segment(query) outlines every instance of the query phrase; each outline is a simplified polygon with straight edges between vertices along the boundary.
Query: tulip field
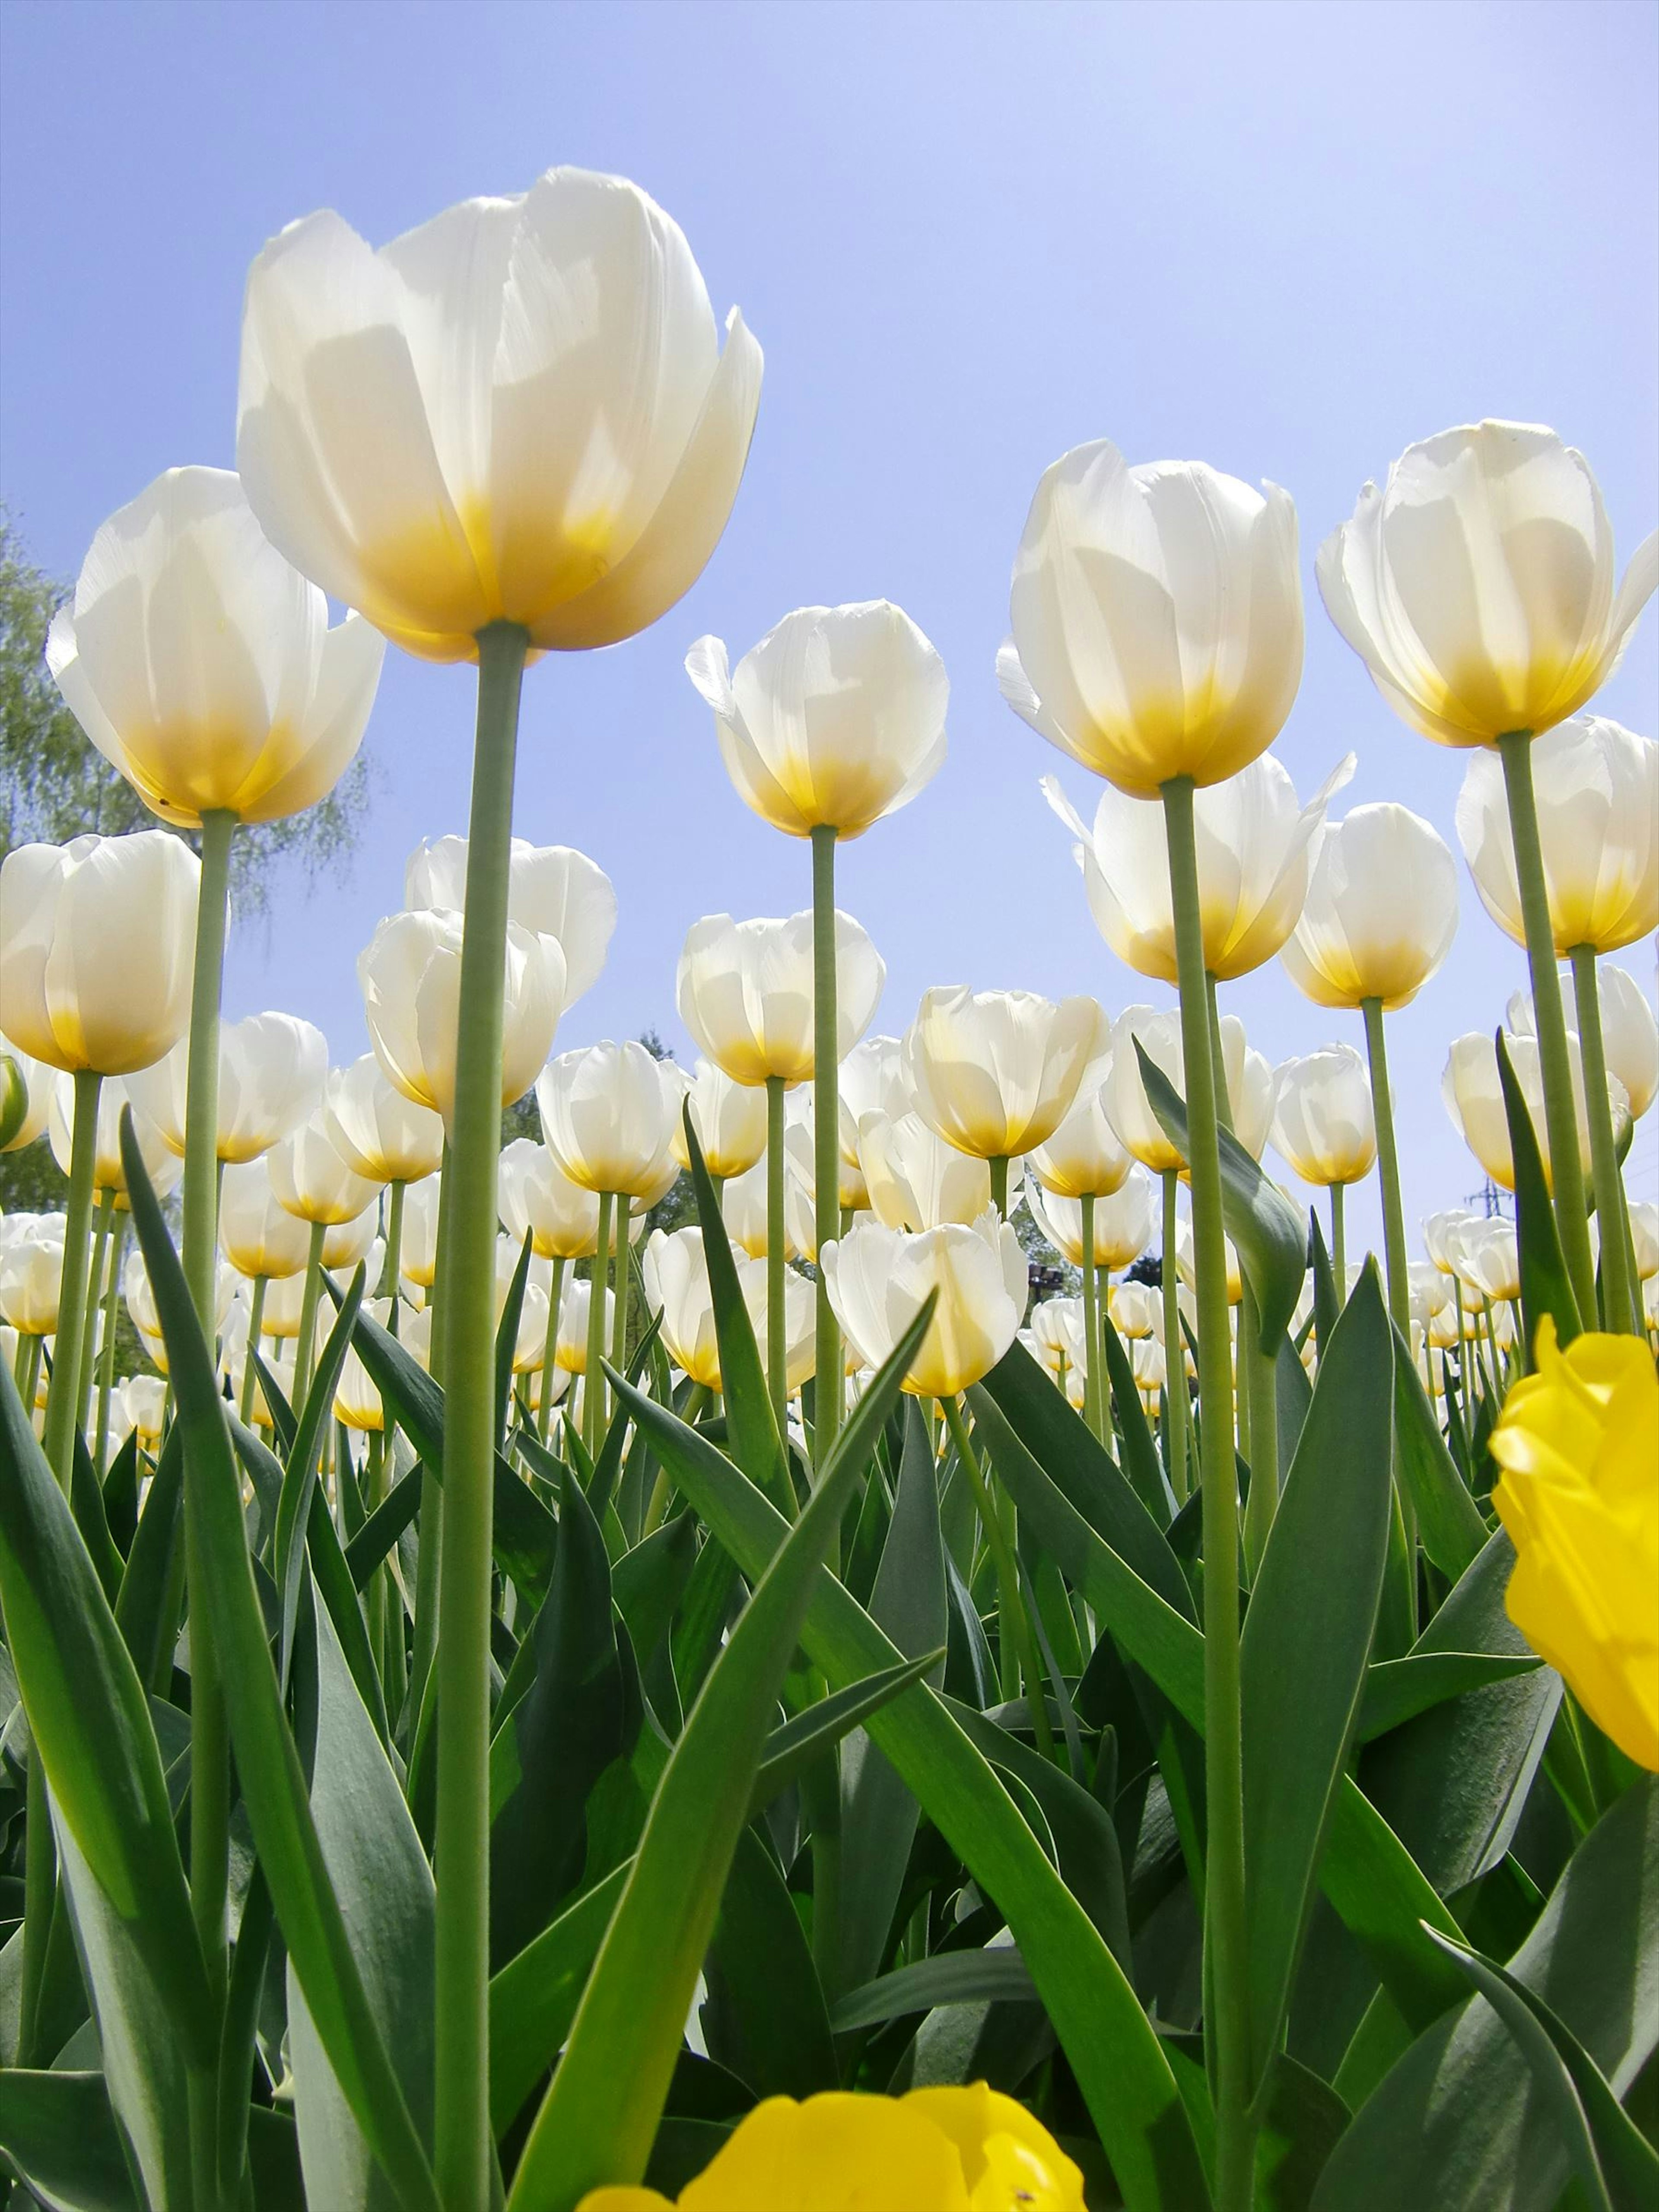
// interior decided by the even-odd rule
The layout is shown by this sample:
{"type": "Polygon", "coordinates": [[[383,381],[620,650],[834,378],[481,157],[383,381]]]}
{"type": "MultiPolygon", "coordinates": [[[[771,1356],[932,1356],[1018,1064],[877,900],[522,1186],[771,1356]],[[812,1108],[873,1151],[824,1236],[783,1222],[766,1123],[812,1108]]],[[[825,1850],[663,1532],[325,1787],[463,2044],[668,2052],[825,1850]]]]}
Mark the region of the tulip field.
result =
{"type": "Polygon", "coordinates": [[[836,899],[841,843],[893,840],[945,759],[950,688],[940,653],[890,601],[787,610],[758,643],[685,639],[692,709],[739,803],[797,844],[799,912],[703,917],[660,957],[696,1063],[631,1040],[571,1044],[617,918],[599,860],[514,834],[520,690],[670,617],[726,531],[761,401],[763,352],[737,309],[720,325],[685,236],[636,185],[561,167],[516,198],[467,201],[377,250],[332,212],[291,224],[252,262],[241,331],[236,471],[173,469],[100,528],[46,645],[61,699],[157,825],[12,849],[0,866],[0,1148],[50,1146],[67,1179],[62,1210],[0,1218],[0,2191],[57,2212],[1655,2212],[1659,2179],[1659,1211],[1626,1190],[1626,1160],[1658,1092],[1659,744],[1592,711],[1659,578],[1659,538],[1620,563],[1590,465],[1550,428],[1487,420],[1414,443],[1322,529],[1309,610],[1291,492],[1090,441],[1041,476],[1012,561],[1008,642],[973,684],[1042,787],[1103,944],[1091,996],[941,983],[895,1012],[877,944],[836,899]],[[372,1051],[344,1066],[296,1015],[220,1016],[236,837],[324,801],[358,753],[387,650],[477,668],[470,824],[422,843],[356,967],[372,1051]],[[1389,1043],[1461,927],[1525,947],[1531,987],[1446,1048],[1443,1100],[1496,1205],[1407,1219],[1389,1043]],[[1306,621],[1328,617],[1400,722],[1398,789],[1421,742],[1466,758],[1454,849],[1404,803],[1343,805],[1352,755],[1305,801],[1271,750],[1298,693],[1306,621]],[[1247,1041],[1232,987],[1277,959],[1308,1001],[1303,1050],[1276,1066],[1247,1041]],[[1383,1249],[1365,1250],[1345,1194],[1375,1182],[1383,1249]]]}

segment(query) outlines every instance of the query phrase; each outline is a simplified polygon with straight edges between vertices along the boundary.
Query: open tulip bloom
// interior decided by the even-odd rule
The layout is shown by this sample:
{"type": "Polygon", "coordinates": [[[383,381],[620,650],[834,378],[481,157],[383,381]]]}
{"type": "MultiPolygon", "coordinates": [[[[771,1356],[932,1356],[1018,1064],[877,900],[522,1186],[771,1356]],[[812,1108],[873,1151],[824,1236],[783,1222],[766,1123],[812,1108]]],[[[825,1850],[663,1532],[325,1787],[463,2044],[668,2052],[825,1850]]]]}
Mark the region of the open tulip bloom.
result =
{"type": "Polygon", "coordinates": [[[50,634],[49,666],[84,731],[166,827],[15,848],[0,862],[0,1150],[67,1178],[62,1208],[0,1219],[0,1899],[9,1900],[0,2161],[21,2199],[164,2212],[1250,2212],[1646,2207],[1659,2174],[1632,2094],[1653,2073],[1659,1798],[1659,1212],[1624,1188],[1632,1128],[1659,1097],[1659,1023],[1635,945],[1659,927],[1659,748],[1593,710],[1655,581],[1651,538],[1620,580],[1595,479],[1553,432],[1486,422],[1413,446],[1318,556],[1324,604],[1400,718],[1468,759],[1455,824],[1481,911],[1529,960],[1506,1024],[1452,1042],[1443,1091],[1489,1190],[1428,1214],[1411,1253],[1383,1021],[1425,1021],[1458,925],[1458,861],[1435,825],[1391,799],[1330,817],[1351,755],[1304,803],[1274,753],[1304,665],[1297,510],[1278,486],[1082,444],[1042,475],[1013,556],[1001,695],[1096,790],[1043,787],[1082,867],[1080,991],[927,989],[902,1036],[873,1033],[886,965],[836,895],[836,845],[877,830],[899,850],[945,753],[950,685],[938,650],[890,599],[795,608],[744,652],[684,625],[678,730],[811,867],[793,915],[694,922],[673,977],[696,1063],[570,1030],[618,925],[605,869],[514,811],[520,688],[536,659],[634,638],[700,579],[733,510],[759,404],[761,353],[735,310],[722,327],[680,229],[625,179],[556,167],[518,197],[463,202],[377,249],[329,211],[293,223],[256,257],[243,306],[236,473],[172,470],[105,523],[50,634]],[[220,1017],[234,836],[323,799],[359,750],[388,640],[419,659],[477,667],[471,810],[462,833],[422,839],[357,969],[371,1049],[341,1068],[296,1016],[220,1017]],[[1365,1029],[1270,1062],[1248,1042],[1233,988],[1277,955],[1304,999],[1365,1029]],[[1347,1249],[1343,1193],[1376,1170],[1386,1265],[1347,1249]],[[1267,1143],[1331,1212],[1326,1237],[1261,1165],[1267,1143]],[[1101,940],[1166,1010],[1098,975],[1101,940]]]}

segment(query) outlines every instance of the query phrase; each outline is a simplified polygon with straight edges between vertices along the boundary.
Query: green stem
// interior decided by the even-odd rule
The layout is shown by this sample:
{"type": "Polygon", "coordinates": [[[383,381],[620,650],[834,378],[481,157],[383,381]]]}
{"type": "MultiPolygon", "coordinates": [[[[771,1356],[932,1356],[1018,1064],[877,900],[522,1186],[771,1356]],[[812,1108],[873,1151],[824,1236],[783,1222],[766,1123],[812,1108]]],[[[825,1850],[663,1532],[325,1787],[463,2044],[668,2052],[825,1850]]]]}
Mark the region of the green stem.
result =
{"type": "Polygon", "coordinates": [[[1012,1547],[986,1485],[958,1399],[947,1395],[939,1403],[980,1519],[998,1580],[1002,1621],[1011,1632],[1031,1716],[1037,1747],[1046,1759],[1054,1757],[1054,1742],[1047,1711],[1044,1680],[1019,1579],[1012,1547]]]}
{"type": "Polygon", "coordinates": [[[228,916],[230,850],[238,819],[232,812],[210,810],[201,817],[199,883],[186,1078],[185,1147],[182,1191],[184,1271],[204,1335],[212,1341],[216,1269],[217,1115],[220,1008],[228,916]]]}
{"type": "Polygon", "coordinates": [[[125,1212],[117,1211],[113,1242],[109,1261],[104,1301],[103,1338],[99,1374],[94,1463],[100,1478],[106,1470],[111,1398],[114,1377],[117,1328],[128,1218],[125,1212]]]}
{"type": "Polygon", "coordinates": [[[98,1318],[107,1293],[104,1273],[106,1249],[115,1211],[115,1192],[111,1188],[97,1195],[90,1267],[79,1348],[76,1424],[86,1433],[89,1425],[91,1395],[95,1377],[95,1340],[98,1318]]]}
{"type": "Polygon", "coordinates": [[[1637,1322],[1626,1245],[1626,1212],[1608,1089],[1595,950],[1583,944],[1570,953],[1590,1142],[1595,1210],[1600,1229],[1601,1271],[1604,1303],[1603,1326],[1614,1334],[1633,1332],[1637,1322]]]}
{"type": "Polygon", "coordinates": [[[627,1194],[617,1194],[613,1206],[612,1277],[613,1305],[611,1364],[618,1374],[626,1373],[629,1291],[629,1236],[632,1203],[627,1194]]]}
{"type": "Polygon", "coordinates": [[[256,1358],[259,1352],[263,1328],[263,1316],[269,1278],[256,1275],[252,1279],[243,1375],[238,1415],[245,1426],[251,1423],[257,1385],[256,1358]]]}
{"type": "Polygon", "coordinates": [[[1529,731],[1516,731],[1499,738],[1497,747],[1502,762],[1529,969],[1543,1087],[1553,1193],[1563,1252],[1582,1319],[1593,1327],[1595,1310],[1594,1268],[1564,1007],[1537,815],[1529,731]]]}
{"type": "Polygon", "coordinates": [[[438,2197],[450,2212],[488,2212],[494,2164],[488,2101],[489,1706],[494,1411],[495,1264],[505,968],[514,786],[520,694],[529,638],[520,626],[498,622],[478,634],[479,680],[457,1033],[457,1077],[451,1132],[453,1193],[447,1284],[445,1446],[439,1630],[435,1656],[438,1721],[434,1864],[437,1882],[434,2160],[438,2197]]]}
{"type": "Polygon", "coordinates": [[[604,1317],[612,1200],[609,1194],[599,1195],[595,1253],[590,1266],[585,1368],[583,1381],[583,1441],[591,1459],[597,1457],[601,1431],[605,1386],[602,1367],[605,1344],[604,1317]]]}
{"type": "MultiPolygon", "coordinates": [[[[822,824],[812,830],[814,987],[814,1202],[817,1244],[820,1250],[840,1235],[840,1168],[837,985],[834,877],[837,830],[831,825],[822,824]]],[[[829,1296],[827,1279],[819,1268],[816,1292],[814,1462],[821,1467],[836,1437],[842,1413],[842,1355],[839,1328],[829,1296]]]]}
{"type": "Polygon", "coordinates": [[[326,1225],[319,1222],[310,1224],[308,1250],[298,1334],[296,1338],[294,1389],[294,1404],[296,1413],[303,1402],[311,1376],[313,1352],[320,1295],[323,1249],[326,1235],[326,1225]]]}
{"type": "Polygon", "coordinates": [[[556,1353],[564,1279],[568,1263],[563,1256],[554,1257],[549,1291],[549,1316],[544,1340],[544,1359],[537,1425],[539,1440],[545,1443],[550,1433],[552,1408],[552,1382],[556,1370],[556,1353]]]}
{"type": "Polygon", "coordinates": [[[1241,1377],[1248,1374],[1251,1425],[1250,1486],[1246,1514],[1245,1547],[1253,1576],[1259,1568],[1278,1507],[1280,1474],[1277,1429],[1277,1359],[1260,1347],[1258,1318],[1249,1290],[1241,1310],[1238,1358],[1241,1377]]]}
{"type": "Polygon", "coordinates": [[[767,1232],[768,1251],[767,1298],[768,1337],[766,1365],[769,1387],[780,1438],[787,1435],[787,1393],[785,1318],[786,1235],[785,1215],[785,1088],[782,1078],[769,1076],[766,1084],[768,1109],[767,1164],[767,1232]]]}
{"type": "Polygon", "coordinates": [[[44,1453],[66,1495],[70,1491],[76,1419],[79,1403],[79,1356],[83,1310],[88,1287],[88,1241],[93,1208],[98,1107],[102,1076],[93,1071],[79,1071],[74,1076],[74,1113],[65,1232],[54,1361],[48,1393],[44,1435],[44,1453]]]}
{"type": "Polygon", "coordinates": [[[1008,1218],[1009,1161],[1006,1156],[992,1158],[988,1162],[992,1202],[1000,1218],[1005,1221],[1008,1218]]]}
{"type": "Polygon", "coordinates": [[[1202,1512],[1206,1798],[1208,1830],[1206,1900],[1206,2025],[1216,2122],[1216,2212],[1246,2212],[1253,2196],[1255,2129],[1249,2112],[1253,2087],[1246,1941],[1239,1668],[1238,1508],[1231,1401],[1230,1342],[1218,1132],[1218,1072],[1212,1059],[1197,869],[1193,782],[1183,775],[1164,784],[1163,795],[1177,952],[1197,1298],[1202,1512]]]}
{"type": "Polygon", "coordinates": [[[1331,1255],[1337,1303],[1339,1310],[1346,1299],[1346,1278],[1345,1212],[1345,1184],[1333,1183],[1328,1188],[1331,1233],[1331,1255]]]}
{"type": "Polygon", "coordinates": [[[1176,1259],[1178,1228],[1177,1208],[1179,1178],[1176,1170],[1162,1171],[1163,1237],[1161,1267],[1164,1352],[1166,1372],[1165,1401],[1169,1432],[1165,1448],[1171,1484],[1178,1503],[1184,1503],[1189,1494],[1187,1431],[1189,1406],[1179,1304],[1179,1274],[1176,1259]]]}
{"type": "Polygon", "coordinates": [[[1097,1343],[1098,1329],[1097,1272],[1094,1264],[1094,1194],[1085,1194],[1080,1200],[1082,1255],[1082,1292],[1085,1355],[1085,1409],[1086,1421],[1097,1437],[1104,1435],[1102,1421],[1102,1379],[1097,1343]]]}
{"type": "Polygon", "coordinates": [[[1388,1066],[1384,1018],[1381,1000],[1374,996],[1361,1002],[1368,1052],[1376,1139],[1376,1163],[1382,1203],[1387,1286],[1390,1316],[1408,1344],[1410,1337],[1410,1301],[1408,1263],[1394,1113],[1388,1066]]]}
{"type": "Polygon", "coordinates": [[[394,1179],[388,1187],[385,1261],[380,1293],[390,1301],[387,1325],[390,1334],[398,1335],[401,1255],[406,1182],[394,1179]]]}
{"type": "Polygon", "coordinates": [[[44,1337],[38,1334],[20,1335],[16,1370],[20,1396],[32,1422],[44,1350],[44,1337]]]}

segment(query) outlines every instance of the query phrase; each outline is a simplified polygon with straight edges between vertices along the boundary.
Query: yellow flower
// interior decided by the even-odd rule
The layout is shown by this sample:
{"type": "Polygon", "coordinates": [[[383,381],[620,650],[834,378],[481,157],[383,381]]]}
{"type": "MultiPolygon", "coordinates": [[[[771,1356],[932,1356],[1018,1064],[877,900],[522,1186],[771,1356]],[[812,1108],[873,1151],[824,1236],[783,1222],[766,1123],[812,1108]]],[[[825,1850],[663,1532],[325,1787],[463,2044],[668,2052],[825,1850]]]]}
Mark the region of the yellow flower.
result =
{"type": "MultiPolygon", "coordinates": [[[[783,2096],[765,2100],[750,2113],[704,2172],[688,2185],[678,2200],[679,2212],[1083,2212],[1082,2176],[1045,2129],[1016,2101],[981,2084],[915,2090],[901,2099],[830,2092],[798,2103],[783,2096]]],[[[668,2198],[641,2187],[605,2187],[587,2194],[578,2212],[674,2212],[668,2198]]]]}
{"type": "Polygon", "coordinates": [[[1547,1316],[1535,1346],[1540,1371],[1513,1387],[1492,1439],[1492,1451],[1505,1472],[1492,1500],[1518,1555],[1505,1600],[1510,1616],[1541,1657],[1559,1670],[1598,1726],[1644,1767],[1659,1771],[1659,1383],[1652,1356],[1638,1339],[1585,1333],[1562,1353],[1547,1316]]]}

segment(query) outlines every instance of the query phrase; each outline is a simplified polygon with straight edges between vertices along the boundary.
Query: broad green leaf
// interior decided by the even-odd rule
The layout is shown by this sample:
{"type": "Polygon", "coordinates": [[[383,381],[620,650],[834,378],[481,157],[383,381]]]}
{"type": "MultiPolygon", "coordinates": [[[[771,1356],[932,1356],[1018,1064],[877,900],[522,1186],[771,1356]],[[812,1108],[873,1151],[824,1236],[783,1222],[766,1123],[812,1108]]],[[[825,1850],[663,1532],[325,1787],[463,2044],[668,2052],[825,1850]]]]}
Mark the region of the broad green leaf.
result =
{"type": "Polygon", "coordinates": [[[0,2070],[0,2148],[29,2189],[51,2212],[145,2212],[134,2190],[103,2075],[96,2072],[0,2070]]]}
{"type": "Polygon", "coordinates": [[[1158,1528],[1166,1529],[1173,1515],[1173,1504],[1154,1437],[1134,1378],[1130,1358],[1108,1312],[1099,1317],[1109,1381],[1122,1445],[1123,1470],[1158,1528]]]}
{"type": "Polygon", "coordinates": [[[116,1604],[115,1617],[143,1684],[156,1688],[170,1680],[173,1651],[178,1632],[179,1586],[174,1570],[182,1546],[181,1510],[184,1468],[183,1435],[175,1424],[170,1428],[144,1498],[116,1604]]]}
{"type": "Polygon", "coordinates": [[[240,1788],[289,1954],[320,2041],[356,2119],[410,2212],[439,2212],[431,2171],[362,1979],[311,1812],[306,1782],[282,1704],[245,1539],[240,1483],[214,1368],[132,1130],[131,1112],[122,1113],[121,1143],[132,1215],[166,1338],[187,1469],[185,1502],[193,1526],[195,1549],[209,1567],[196,1601],[217,1648],[240,1788]]]}
{"type": "Polygon", "coordinates": [[[1458,1923],[1385,1820],[1351,1777],[1336,1794],[1330,1833],[1321,1872],[1322,1887],[1350,1934],[1359,1943],[1398,2011],[1413,2029],[1421,2029],[1460,2000],[1462,1990],[1446,1960],[1427,1938],[1425,1926],[1462,1939],[1458,1923]]]}
{"type": "Polygon", "coordinates": [[[1339,1293],[1329,1255],[1316,1209],[1310,1209],[1310,1244],[1313,1284],[1314,1323],[1316,1346],[1320,1352],[1329,1343],[1346,1286],[1339,1293]]]}
{"type": "Polygon", "coordinates": [[[138,1457],[137,1432],[131,1430],[114,1455],[102,1484],[102,1493],[106,1524],[124,1562],[130,1553],[138,1520],[138,1457]]]}
{"type": "MultiPolygon", "coordinates": [[[[818,1486],[786,1542],[757,1580],[750,1600],[708,1674],[656,1791],[638,1851],[580,2006],[564,2054],[526,2144],[509,2201],[509,2212],[570,2212],[589,2188],[642,2177],[662,2110],[691,1995],[710,1940],[728,1868],[746,1819],[749,1792],[785,1671],[794,1650],[819,1569],[838,1530],[842,1510],[933,1315],[931,1296],[869,1388],[821,1472],[818,1486]]],[[[622,1404],[653,1428],[681,1425],[607,1368],[622,1404]]]]}
{"type": "Polygon", "coordinates": [[[882,1976],[851,1991],[835,2008],[832,2024],[837,2035],[944,2006],[982,2002],[1036,2000],[1039,1993],[1022,1954],[1013,1945],[989,1948],[945,1951],[882,1976]]]}
{"type": "Polygon", "coordinates": [[[510,2126],[539,2077],[553,2063],[568,2036],[586,1980],[625,1882],[631,1861],[624,1861],[580,1896],[492,1978],[489,1986],[490,2114],[493,2128],[499,2136],[510,2126]]]}
{"type": "Polygon", "coordinates": [[[512,1397],[514,1358],[532,1248],[532,1235],[526,1231],[497,1325],[495,1352],[494,1446],[498,1452],[502,1449],[507,1432],[507,1419],[512,1397]]]}
{"type": "Polygon", "coordinates": [[[1547,1313],[1553,1316],[1559,1344],[1565,1349],[1583,1326],[1565,1258],[1539,1145],[1523,1093],[1514,1073],[1504,1031],[1495,1033],[1497,1061],[1511,1150],[1521,1274],[1521,1299],[1528,1365],[1540,1321],[1547,1313]]]}
{"type": "MultiPolygon", "coordinates": [[[[1135,1994],[1086,1915],[1054,1871],[1010,1794],[931,1691],[920,1686],[870,1718],[870,1732],[975,1879],[1007,1916],[1113,2163],[1129,2212],[1183,2212],[1207,2206],[1207,2192],[1172,2075],[1135,1994]]],[[[652,1427],[659,1454],[714,1534],[749,1576],[761,1573],[788,1532],[782,1516],[706,1437],[641,1403],[635,1416],[652,1427]]],[[[803,1630],[803,1648],[836,1689],[897,1664],[902,1656],[833,1577],[822,1575],[803,1630]]]]}
{"type": "Polygon", "coordinates": [[[627,1626],[641,1672],[648,1677],[652,1662],[666,1636],[697,1557],[695,1516],[684,1511],[629,1551],[611,1569],[611,1590],[614,1601],[627,1626]]]}
{"type": "MultiPolygon", "coordinates": [[[[1306,2212],[1318,2174],[1349,2119],[1346,2107],[1323,2079],[1285,2055],[1275,2067],[1257,2137],[1253,2212],[1306,2212]]],[[[1201,2035],[1167,2036],[1165,2043],[1204,2148],[1206,2165],[1213,2166],[1214,2119],[1201,2035]]]]}
{"type": "Polygon", "coordinates": [[[1531,1654],[1506,1655],[1450,1651],[1419,1651],[1400,1659],[1375,1663],[1368,1669],[1357,1732],[1358,1741],[1370,1741],[1449,1698],[1536,1669],[1540,1662],[1531,1654]]]}
{"type": "Polygon", "coordinates": [[[1325,1834],[1359,1707],[1386,1558],[1391,1493],[1392,1340],[1375,1266],[1367,1267],[1334,1331],[1252,1591],[1240,1651],[1247,1971],[1251,2029],[1250,2095],[1255,2095],[1279,2046],[1301,1943],[1316,1891],[1325,1834]]]}
{"type": "Polygon", "coordinates": [[[708,2053],[746,2081],[758,2097],[783,2094],[799,2099],[839,2087],[836,2058],[823,1992],[808,1943],[786,1884],[754,1827],[744,1828],[732,1856],[707,1965],[709,1999],[701,2013],[708,2053]]]}
{"type": "Polygon", "coordinates": [[[753,1818],[836,1743],[903,1691],[935,1671],[944,1655],[942,1648],[877,1673],[811,1704],[769,1735],[751,1790],[749,1810],[753,1818]]]}
{"type": "MultiPolygon", "coordinates": [[[[1540,2212],[1556,2205],[1570,2168],[1557,2118],[1510,2030],[1485,1997],[1472,1996],[1459,1969],[1437,1953],[1465,2001],[1428,2028],[1391,2069],[1339,2143],[1315,2193],[1316,2212],[1540,2212]]],[[[1519,1987],[1544,1998],[1554,2019],[1577,2040],[1617,2098],[1624,2097],[1659,2041],[1659,1778],[1645,1776],[1615,1802],[1571,1858],[1534,1929],[1507,1965],[1519,1987]]]]}
{"type": "Polygon", "coordinates": [[[114,1543],[106,1516],[103,1495],[82,1431],[77,1426],[72,1435],[71,1510],[110,1604],[116,1602],[123,1575],[124,1561],[114,1543]]]}
{"type": "Polygon", "coordinates": [[[1455,1582],[1487,1541],[1490,1532],[1448,1449],[1418,1368],[1396,1327],[1395,1333],[1395,1424],[1399,1465],[1411,1495],[1423,1548],[1439,1571],[1455,1582]]]}
{"type": "Polygon", "coordinates": [[[420,1508],[422,1470],[418,1464],[396,1481],[388,1493],[346,1547],[343,1557],[356,1590],[363,1592],[382,1560],[392,1552],[403,1531],[412,1524],[420,1508]]]}
{"type": "MultiPolygon", "coordinates": [[[[1291,1319],[1306,1270],[1307,1238],[1299,1210],[1278,1189],[1229,1129],[1218,1130],[1224,1224],[1257,1304],[1260,1349],[1271,1354],[1291,1319]]],[[[1147,1099],[1170,1139],[1186,1157],[1189,1147],[1184,1102],[1137,1040],[1135,1048],[1147,1099]]]]}

